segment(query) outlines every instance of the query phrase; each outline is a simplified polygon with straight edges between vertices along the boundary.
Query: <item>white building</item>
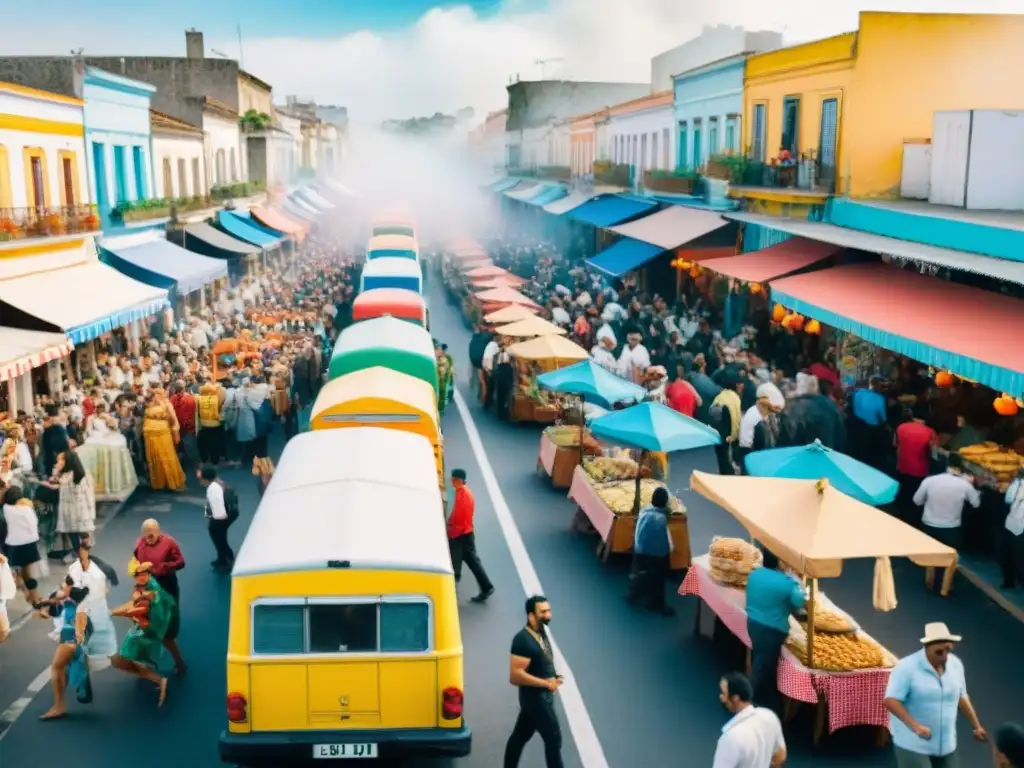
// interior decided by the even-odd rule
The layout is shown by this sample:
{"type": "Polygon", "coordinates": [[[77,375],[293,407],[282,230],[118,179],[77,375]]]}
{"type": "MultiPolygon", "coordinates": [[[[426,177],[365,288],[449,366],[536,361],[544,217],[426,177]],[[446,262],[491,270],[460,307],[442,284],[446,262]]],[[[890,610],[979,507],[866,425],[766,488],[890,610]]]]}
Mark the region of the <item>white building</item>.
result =
{"type": "Polygon", "coordinates": [[[206,96],[203,109],[204,154],[207,171],[207,184],[211,187],[228,185],[247,181],[246,160],[238,114],[228,106],[206,96]]]}
{"type": "Polygon", "coordinates": [[[21,219],[31,209],[38,212],[87,204],[92,200],[87,176],[83,100],[0,82],[0,115],[4,118],[0,125],[0,209],[16,209],[6,216],[14,220],[21,219]]]}
{"type": "Polygon", "coordinates": [[[705,25],[699,36],[651,59],[651,85],[653,93],[673,89],[673,76],[744,52],[760,52],[774,50],[782,47],[782,34],[771,31],[748,31],[743,28],[724,25],[705,25]]]}
{"type": "Polygon", "coordinates": [[[638,182],[644,170],[669,170],[675,167],[674,126],[673,91],[664,91],[610,107],[608,115],[609,150],[613,164],[631,166],[638,182]]]}
{"type": "Polygon", "coordinates": [[[571,131],[572,119],[566,118],[555,121],[551,128],[549,135],[549,145],[547,162],[540,165],[567,168],[571,166],[571,131]]]}
{"type": "Polygon", "coordinates": [[[156,185],[155,196],[176,199],[207,196],[210,191],[205,154],[204,134],[202,130],[156,110],[151,110],[152,144],[156,185]]]}

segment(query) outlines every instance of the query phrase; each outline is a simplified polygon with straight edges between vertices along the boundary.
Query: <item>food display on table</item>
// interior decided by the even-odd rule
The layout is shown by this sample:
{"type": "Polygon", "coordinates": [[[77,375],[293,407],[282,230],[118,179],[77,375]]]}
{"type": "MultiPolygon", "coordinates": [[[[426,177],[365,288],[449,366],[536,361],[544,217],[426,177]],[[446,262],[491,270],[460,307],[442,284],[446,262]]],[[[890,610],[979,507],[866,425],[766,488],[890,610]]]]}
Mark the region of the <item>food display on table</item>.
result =
{"type": "MultiPolygon", "coordinates": [[[[814,641],[814,655],[812,669],[834,672],[848,672],[865,669],[888,668],[894,666],[896,660],[893,655],[868,636],[860,632],[835,634],[816,631],[814,641]]],[[[802,626],[799,632],[792,632],[786,642],[786,646],[802,664],[807,665],[807,650],[806,631],[802,626]]]]}
{"type": "Polygon", "coordinates": [[[960,449],[958,454],[968,463],[968,467],[985,482],[995,486],[1002,491],[1011,483],[1024,464],[1024,457],[1010,449],[1002,449],[996,442],[984,442],[960,449]]]}
{"type": "MultiPolygon", "coordinates": [[[[573,425],[557,425],[548,427],[543,431],[557,448],[580,448],[581,427],[573,425]]],[[[599,454],[601,449],[599,444],[589,433],[585,433],[583,439],[584,452],[590,454],[599,454]]]]}
{"type": "Polygon", "coordinates": [[[745,588],[749,574],[755,569],[763,565],[763,553],[744,539],[721,537],[715,536],[712,541],[709,551],[709,570],[712,577],[717,583],[739,588],[745,588]]]}
{"type": "MultiPolygon", "coordinates": [[[[636,488],[636,480],[625,480],[594,485],[596,492],[605,504],[617,515],[629,515],[633,513],[636,488]]],[[[641,497],[640,508],[650,505],[654,489],[664,486],[660,482],[644,478],[641,482],[641,497]]],[[[682,515],[686,514],[686,509],[680,500],[670,494],[668,507],[671,515],[682,515]]]]}
{"type": "MultiPolygon", "coordinates": [[[[601,483],[629,479],[635,479],[637,474],[637,463],[631,459],[627,458],[604,456],[600,456],[590,459],[585,459],[583,466],[588,475],[597,483],[601,483]]],[[[645,470],[641,470],[641,476],[645,476],[645,470]]]]}
{"type": "Polygon", "coordinates": [[[856,632],[858,628],[850,619],[840,613],[832,611],[821,610],[815,612],[814,619],[814,628],[816,632],[831,634],[844,634],[856,632]]]}

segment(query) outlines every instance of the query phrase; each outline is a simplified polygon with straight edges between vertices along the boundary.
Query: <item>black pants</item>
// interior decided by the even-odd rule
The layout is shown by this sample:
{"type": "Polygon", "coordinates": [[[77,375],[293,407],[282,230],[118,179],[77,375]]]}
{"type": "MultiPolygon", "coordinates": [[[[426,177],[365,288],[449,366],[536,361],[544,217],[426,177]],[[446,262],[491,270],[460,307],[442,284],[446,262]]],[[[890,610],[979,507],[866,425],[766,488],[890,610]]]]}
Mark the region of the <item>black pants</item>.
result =
{"type": "Polygon", "coordinates": [[[747,627],[751,642],[751,682],[754,692],[755,701],[760,705],[771,706],[777,697],[777,672],[779,656],[789,634],[749,619],[747,620],[747,627]]]}
{"type": "Polygon", "coordinates": [[[630,603],[641,605],[655,611],[662,611],[666,608],[665,591],[665,582],[668,570],[669,560],[668,556],[653,556],[634,553],[630,577],[629,598],[630,603]]]}
{"type": "Polygon", "coordinates": [[[234,560],[234,554],[228,542],[228,531],[231,523],[227,520],[211,519],[208,524],[209,536],[215,548],[217,556],[215,562],[219,565],[230,565],[234,560]]]}
{"type": "Polygon", "coordinates": [[[547,768],[563,768],[564,764],[561,755],[562,738],[559,721],[555,712],[553,696],[540,693],[536,701],[528,704],[521,701],[521,709],[512,732],[507,742],[504,757],[504,768],[517,768],[524,748],[533,736],[539,733],[544,742],[545,762],[547,768]]]}
{"type": "Polygon", "coordinates": [[[197,447],[201,463],[216,465],[224,458],[224,430],[222,424],[215,427],[200,427],[197,436],[197,447]]]}
{"type": "Polygon", "coordinates": [[[265,435],[240,444],[242,451],[242,456],[243,466],[250,467],[256,457],[265,458],[268,456],[267,445],[269,438],[265,435]]]}
{"type": "Polygon", "coordinates": [[[732,444],[724,442],[715,446],[715,453],[718,464],[718,470],[720,475],[730,476],[736,474],[732,462],[732,444]]]}
{"type": "Polygon", "coordinates": [[[493,589],[493,585],[486,573],[475,547],[475,537],[473,532],[449,540],[450,551],[455,579],[458,583],[461,578],[462,565],[465,563],[476,579],[480,588],[481,592],[487,592],[493,589]]]}
{"type": "Polygon", "coordinates": [[[1017,585],[1024,585],[1024,534],[1016,536],[1004,528],[999,533],[999,560],[1003,583],[1008,589],[1017,585]]]}
{"type": "Polygon", "coordinates": [[[897,471],[897,478],[899,485],[896,501],[896,510],[899,517],[905,522],[920,529],[922,509],[914,504],[913,499],[924,478],[905,474],[897,471]]]}

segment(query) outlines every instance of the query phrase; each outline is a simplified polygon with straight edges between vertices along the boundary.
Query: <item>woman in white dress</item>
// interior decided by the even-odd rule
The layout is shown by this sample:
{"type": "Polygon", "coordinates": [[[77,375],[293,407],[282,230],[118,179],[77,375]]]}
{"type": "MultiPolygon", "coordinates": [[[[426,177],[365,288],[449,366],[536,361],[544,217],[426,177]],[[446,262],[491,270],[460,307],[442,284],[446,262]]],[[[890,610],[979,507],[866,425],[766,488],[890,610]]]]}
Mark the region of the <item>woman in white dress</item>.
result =
{"type": "Polygon", "coordinates": [[[85,535],[81,537],[76,559],[70,564],[65,582],[67,590],[70,586],[88,587],[89,593],[81,608],[87,612],[92,623],[93,631],[86,647],[91,669],[104,668],[109,665],[109,658],[118,651],[117,637],[107,601],[110,585],[117,586],[117,576],[115,571],[104,563],[91,556],[92,536],[85,535]]]}
{"type": "Polygon", "coordinates": [[[85,424],[85,441],[78,451],[79,457],[92,478],[96,497],[101,500],[121,500],[128,497],[138,484],[138,478],[126,437],[121,433],[117,421],[110,415],[106,402],[100,402],[85,424]]]}

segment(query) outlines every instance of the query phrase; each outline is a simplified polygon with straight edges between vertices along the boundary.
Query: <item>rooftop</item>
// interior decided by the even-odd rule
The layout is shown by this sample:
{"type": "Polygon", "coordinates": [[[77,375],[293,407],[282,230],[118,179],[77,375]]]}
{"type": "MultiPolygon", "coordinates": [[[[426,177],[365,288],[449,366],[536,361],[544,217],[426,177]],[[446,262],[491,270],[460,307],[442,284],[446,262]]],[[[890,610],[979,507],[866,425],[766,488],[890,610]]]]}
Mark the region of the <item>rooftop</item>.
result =
{"type": "Polygon", "coordinates": [[[203,134],[203,130],[197,127],[159,111],[151,108],[150,111],[152,129],[155,131],[163,130],[177,132],[187,133],[201,137],[203,134]]]}
{"type": "Polygon", "coordinates": [[[77,106],[84,106],[84,101],[78,98],[62,95],[39,89],[0,81],[0,92],[30,98],[77,106]]]}

